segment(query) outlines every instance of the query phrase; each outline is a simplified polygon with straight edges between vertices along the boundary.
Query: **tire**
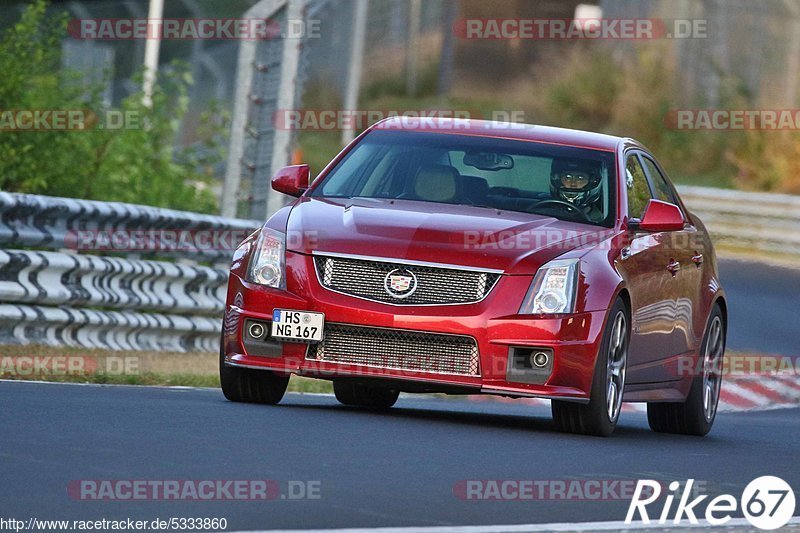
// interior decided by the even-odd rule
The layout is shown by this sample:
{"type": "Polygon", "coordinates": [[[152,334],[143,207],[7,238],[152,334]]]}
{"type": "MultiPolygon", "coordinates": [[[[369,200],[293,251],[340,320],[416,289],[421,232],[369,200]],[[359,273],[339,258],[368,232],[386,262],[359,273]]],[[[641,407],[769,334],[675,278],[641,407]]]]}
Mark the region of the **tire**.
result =
{"type": "Polygon", "coordinates": [[[715,305],[710,316],[701,347],[698,369],[701,360],[703,364],[700,374],[694,377],[688,396],[684,402],[656,403],[648,403],[647,409],[649,426],[657,432],[701,436],[708,434],[714,422],[718,406],[722,377],[721,371],[724,359],[726,329],[720,307],[715,305]]]}
{"type": "Polygon", "coordinates": [[[275,405],[280,402],[285,393],[289,380],[289,376],[281,376],[270,371],[234,367],[225,364],[223,352],[220,356],[220,379],[222,391],[226,399],[235,402],[243,402],[275,405]]]}
{"type": "Polygon", "coordinates": [[[374,387],[339,381],[334,381],[333,386],[336,399],[344,405],[370,408],[375,409],[387,409],[392,407],[396,402],[399,396],[399,391],[392,389],[381,387],[374,387]]]}
{"type": "Polygon", "coordinates": [[[628,311],[623,301],[619,297],[613,305],[609,314],[595,366],[589,402],[585,404],[560,400],[552,400],[552,415],[557,428],[564,432],[607,437],[613,433],[619,418],[624,390],[630,332],[628,311]]]}

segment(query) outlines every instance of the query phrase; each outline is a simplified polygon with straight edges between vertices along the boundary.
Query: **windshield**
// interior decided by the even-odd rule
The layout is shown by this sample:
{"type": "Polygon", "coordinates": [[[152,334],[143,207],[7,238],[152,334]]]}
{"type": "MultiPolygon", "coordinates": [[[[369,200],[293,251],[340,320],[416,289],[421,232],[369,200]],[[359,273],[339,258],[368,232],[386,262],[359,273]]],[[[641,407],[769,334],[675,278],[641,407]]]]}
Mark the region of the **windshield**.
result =
{"type": "Polygon", "coordinates": [[[311,196],[341,198],[364,197],[465,205],[551,216],[561,219],[611,227],[613,223],[615,169],[613,153],[609,152],[533,142],[454,134],[375,130],[364,137],[312,191],[311,196]]]}

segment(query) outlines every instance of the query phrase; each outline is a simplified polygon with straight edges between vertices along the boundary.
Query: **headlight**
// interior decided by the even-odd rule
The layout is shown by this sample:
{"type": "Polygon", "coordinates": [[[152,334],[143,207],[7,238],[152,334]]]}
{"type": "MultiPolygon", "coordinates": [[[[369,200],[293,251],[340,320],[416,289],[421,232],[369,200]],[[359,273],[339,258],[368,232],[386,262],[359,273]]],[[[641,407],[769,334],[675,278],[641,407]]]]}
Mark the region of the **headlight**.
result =
{"type": "Polygon", "coordinates": [[[247,279],[251,282],[275,288],[285,288],[285,234],[266,227],[262,231],[256,243],[256,247],[250,261],[247,279]]]}
{"type": "Polygon", "coordinates": [[[520,307],[519,314],[565,314],[574,312],[579,259],[570,259],[566,260],[554,260],[540,267],[520,307]]]}

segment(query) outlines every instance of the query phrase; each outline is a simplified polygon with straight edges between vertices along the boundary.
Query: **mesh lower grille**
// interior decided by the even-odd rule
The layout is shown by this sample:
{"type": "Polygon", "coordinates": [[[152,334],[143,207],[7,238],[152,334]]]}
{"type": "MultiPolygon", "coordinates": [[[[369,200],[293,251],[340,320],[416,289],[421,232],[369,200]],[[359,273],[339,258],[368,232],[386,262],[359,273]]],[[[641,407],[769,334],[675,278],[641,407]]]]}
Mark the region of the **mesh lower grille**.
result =
{"type": "Polygon", "coordinates": [[[320,344],[309,345],[307,359],[319,361],[360,365],[390,369],[473,376],[480,376],[478,347],[475,339],[467,336],[447,335],[414,331],[333,324],[326,324],[324,338],[320,344]]]}
{"type": "Polygon", "coordinates": [[[466,304],[480,301],[490,292],[501,276],[497,273],[434,267],[326,256],[315,256],[314,260],[319,280],[324,287],[349,295],[395,305],[423,305],[466,304]],[[412,284],[406,291],[408,297],[401,291],[393,291],[388,285],[387,278],[392,272],[414,278],[412,284]]]}

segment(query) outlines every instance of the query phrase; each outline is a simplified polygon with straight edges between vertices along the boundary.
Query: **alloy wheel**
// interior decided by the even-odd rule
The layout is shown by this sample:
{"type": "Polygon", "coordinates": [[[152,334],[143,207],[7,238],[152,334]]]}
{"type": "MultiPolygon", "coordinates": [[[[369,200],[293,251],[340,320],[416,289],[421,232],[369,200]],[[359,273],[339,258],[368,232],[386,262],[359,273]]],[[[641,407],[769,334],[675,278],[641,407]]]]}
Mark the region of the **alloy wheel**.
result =
{"type": "Polygon", "coordinates": [[[607,356],[607,385],[606,389],[607,413],[610,421],[614,421],[618,418],[622,403],[625,380],[628,344],[627,333],[627,324],[625,313],[621,311],[615,316],[607,356]]]}
{"type": "Polygon", "coordinates": [[[703,407],[705,419],[710,422],[714,417],[717,408],[721,386],[721,366],[724,350],[724,345],[721,319],[717,315],[712,322],[709,329],[708,339],[705,348],[703,363],[703,407]]]}

